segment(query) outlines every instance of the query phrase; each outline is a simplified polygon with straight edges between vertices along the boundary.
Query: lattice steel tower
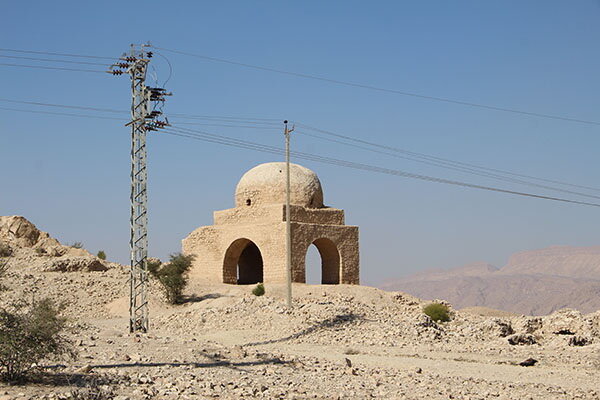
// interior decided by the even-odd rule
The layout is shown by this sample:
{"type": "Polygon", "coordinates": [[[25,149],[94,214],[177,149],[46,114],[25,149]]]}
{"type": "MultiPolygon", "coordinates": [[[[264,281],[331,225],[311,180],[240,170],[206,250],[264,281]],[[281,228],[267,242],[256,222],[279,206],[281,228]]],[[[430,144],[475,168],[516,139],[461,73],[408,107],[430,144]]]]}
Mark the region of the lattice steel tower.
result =
{"type": "Polygon", "coordinates": [[[157,110],[164,102],[166,95],[171,95],[162,88],[147,87],[145,83],[147,68],[153,53],[145,50],[146,45],[140,45],[138,50],[135,45],[131,45],[130,55],[123,55],[118,63],[112,65],[109,73],[116,75],[129,74],[131,81],[132,100],[131,109],[131,120],[127,125],[131,126],[131,191],[130,200],[131,206],[130,229],[130,257],[131,262],[130,277],[130,317],[129,326],[130,332],[148,332],[148,307],[147,290],[148,275],[147,266],[148,244],[147,185],[147,155],[146,136],[148,131],[152,131],[167,126],[167,122],[156,120],[163,113],[157,110]]]}

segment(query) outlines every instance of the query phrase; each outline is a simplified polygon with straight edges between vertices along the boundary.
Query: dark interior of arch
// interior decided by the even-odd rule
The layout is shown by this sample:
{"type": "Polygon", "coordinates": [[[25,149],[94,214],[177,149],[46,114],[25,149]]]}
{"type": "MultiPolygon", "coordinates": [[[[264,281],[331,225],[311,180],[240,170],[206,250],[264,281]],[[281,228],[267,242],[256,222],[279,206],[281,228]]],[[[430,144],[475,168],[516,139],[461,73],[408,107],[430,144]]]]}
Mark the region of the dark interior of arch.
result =
{"type": "Polygon", "coordinates": [[[263,282],[263,260],[259,249],[253,242],[249,242],[240,255],[238,262],[238,275],[237,284],[253,284],[263,282]]]}

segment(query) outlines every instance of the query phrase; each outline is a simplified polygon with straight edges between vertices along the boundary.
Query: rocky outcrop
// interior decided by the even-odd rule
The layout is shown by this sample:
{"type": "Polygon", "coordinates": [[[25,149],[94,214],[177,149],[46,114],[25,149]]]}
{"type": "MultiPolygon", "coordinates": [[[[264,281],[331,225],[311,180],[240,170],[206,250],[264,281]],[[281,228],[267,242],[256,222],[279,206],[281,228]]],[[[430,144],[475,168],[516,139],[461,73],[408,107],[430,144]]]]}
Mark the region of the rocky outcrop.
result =
{"type": "Polygon", "coordinates": [[[22,216],[0,216],[0,242],[9,247],[11,255],[10,262],[12,267],[29,267],[38,269],[42,271],[58,271],[63,272],[86,271],[103,271],[109,268],[110,264],[91,254],[86,249],[63,245],[47,233],[40,230],[32,223],[22,216]]]}
{"type": "Polygon", "coordinates": [[[87,272],[94,271],[105,271],[109,268],[106,264],[96,257],[74,257],[64,256],[62,257],[54,258],[44,262],[41,267],[42,271],[49,272],[64,272],[87,271],[87,272]]]}
{"type": "Polygon", "coordinates": [[[74,251],[80,255],[92,256],[88,252],[82,249],[75,249],[69,246],[61,245],[59,241],[53,238],[47,233],[40,230],[32,223],[22,216],[0,216],[0,241],[8,243],[11,247],[24,248],[30,248],[35,250],[39,253],[51,256],[61,256],[74,251]]]}

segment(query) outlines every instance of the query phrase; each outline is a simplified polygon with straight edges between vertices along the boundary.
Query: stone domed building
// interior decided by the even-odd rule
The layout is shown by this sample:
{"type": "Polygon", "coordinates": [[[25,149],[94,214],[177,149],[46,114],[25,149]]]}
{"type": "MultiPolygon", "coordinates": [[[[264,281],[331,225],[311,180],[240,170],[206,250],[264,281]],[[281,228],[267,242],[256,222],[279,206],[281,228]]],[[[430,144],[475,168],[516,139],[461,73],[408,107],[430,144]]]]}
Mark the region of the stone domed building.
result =
{"type": "MultiPolygon", "coordinates": [[[[244,173],[237,186],[235,196],[235,208],[214,212],[214,225],[198,228],[182,241],[184,253],[196,255],[190,274],[191,278],[207,282],[238,284],[269,283],[284,283],[286,279],[286,238],[285,209],[286,195],[285,162],[263,163],[244,173]]],[[[305,259],[308,248],[312,243],[316,246],[322,258],[322,284],[359,284],[359,260],[358,227],[344,225],[344,211],[324,206],[322,187],[318,177],[313,171],[296,164],[290,164],[290,202],[292,249],[292,282],[305,282],[305,259]]]]}

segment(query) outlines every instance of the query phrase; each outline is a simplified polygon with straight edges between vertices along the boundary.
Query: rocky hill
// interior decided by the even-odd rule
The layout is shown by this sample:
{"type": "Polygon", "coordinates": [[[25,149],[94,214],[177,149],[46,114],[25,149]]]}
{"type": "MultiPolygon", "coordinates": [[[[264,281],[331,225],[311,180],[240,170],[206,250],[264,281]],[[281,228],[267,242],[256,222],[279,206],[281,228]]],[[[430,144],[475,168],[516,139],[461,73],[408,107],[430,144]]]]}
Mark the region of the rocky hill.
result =
{"type": "Polygon", "coordinates": [[[461,267],[447,270],[433,270],[419,273],[400,279],[392,280],[380,286],[384,289],[404,291],[424,299],[444,298],[459,308],[477,306],[487,307],[529,315],[544,315],[565,307],[577,309],[583,312],[590,312],[600,309],[600,246],[586,247],[555,246],[544,249],[520,252],[511,256],[507,264],[500,269],[486,263],[476,263],[461,267]]]}
{"type": "MultiPolygon", "coordinates": [[[[518,316],[478,307],[465,312],[450,307],[451,321],[437,323],[422,312],[428,302],[401,292],[388,292],[364,286],[293,284],[293,309],[286,308],[285,285],[265,285],[265,296],[251,295],[252,286],[219,284],[205,285],[191,281],[181,305],[167,305],[153,280],[149,286],[150,330],[147,334],[128,334],[128,268],[100,260],[86,252],[59,243],[21,217],[0,218],[0,242],[11,249],[0,258],[10,268],[0,280],[6,288],[0,295],[0,309],[18,300],[47,297],[61,302],[74,331],[70,334],[78,352],[78,359],[46,362],[38,367],[51,377],[29,385],[13,386],[0,383],[0,400],[112,399],[121,400],[220,398],[225,399],[257,398],[262,399],[498,399],[528,398],[553,399],[598,399],[600,374],[600,311],[586,315],[566,308],[544,317],[518,316]],[[85,263],[98,261],[103,268],[87,268],[85,263]],[[78,257],[81,263],[67,261],[78,257]]],[[[478,279],[472,274],[497,273],[487,265],[474,265],[463,270],[464,279],[478,279]]]]}

